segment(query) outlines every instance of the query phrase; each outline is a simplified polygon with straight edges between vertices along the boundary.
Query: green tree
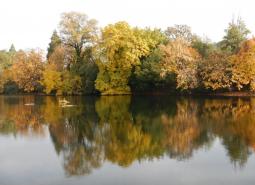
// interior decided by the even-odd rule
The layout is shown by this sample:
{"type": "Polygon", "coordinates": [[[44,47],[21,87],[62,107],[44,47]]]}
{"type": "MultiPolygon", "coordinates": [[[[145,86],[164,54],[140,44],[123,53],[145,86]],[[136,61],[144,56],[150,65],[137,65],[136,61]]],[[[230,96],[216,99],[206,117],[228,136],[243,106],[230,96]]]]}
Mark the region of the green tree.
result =
{"type": "Polygon", "coordinates": [[[81,86],[82,84],[80,76],[79,76],[68,71],[64,71],[63,73],[62,71],[62,82],[60,88],[57,93],[59,94],[70,95],[76,95],[81,93],[81,86]]]}
{"type": "Polygon", "coordinates": [[[160,63],[162,59],[162,54],[160,50],[159,49],[155,49],[149,56],[142,60],[141,61],[141,65],[140,65],[136,67],[134,72],[132,75],[129,83],[130,83],[132,90],[137,91],[149,91],[154,89],[159,86],[162,82],[163,84],[163,80],[160,75],[161,71],[161,67],[160,63]]]}
{"type": "Polygon", "coordinates": [[[61,45],[61,40],[56,30],[55,29],[51,37],[51,42],[50,40],[49,46],[47,50],[48,51],[47,54],[47,59],[49,59],[49,58],[56,48],[60,45],[61,45]]]}
{"type": "Polygon", "coordinates": [[[149,44],[150,51],[149,55],[140,59],[140,65],[135,66],[131,77],[129,83],[131,86],[132,90],[139,91],[148,91],[155,90],[161,88],[169,82],[169,78],[161,78],[160,74],[161,72],[161,62],[163,55],[158,46],[167,42],[167,38],[164,33],[163,34],[161,30],[157,29],[151,30],[153,29],[145,29],[141,30],[137,31],[140,32],[146,41],[147,42],[152,44],[149,44]]]}
{"type": "Polygon", "coordinates": [[[206,38],[205,39],[199,38],[201,37],[195,36],[191,44],[192,47],[197,50],[202,57],[205,58],[209,57],[210,54],[217,50],[219,50],[216,45],[217,44],[211,43],[211,41],[210,40],[206,38]]]}
{"type": "Polygon", "coordinates": [[[9,50],[10,53],[15,53],[16,51],[14,44],[12,44],[9,50]]]}
{"type": "Polygon", "coordinates": [[[129,84],[131,85],[132,91],[146,91],[144,92],[153,91],[164,90],[164,89],[168,90],[172,90],[175,89],[175,75],[172,73],[167,73],[163,78],[161,75],[162,70],[162,66],[161,62],[163,58],[163,54],[159,48],[157,48],[151,52],[148,57],[143,58],[141,61],[141,65],[140,65],[135,68],[135,72],[132,75],[129,84]]]}
{"type": "Polygon", "coordinates": [[[230,24],[229,22],[229,25],[227,29],[225,31],[226,35],[224,36],[222,41],[219,44],[221,48],[227,52],[232,53],[236,53],[239,49],[242,43],[246,40],[248,35],[250,32],[247,28],[243,20],[239,17],[235,22],[234,18],[230,24]]]}
{"type": "Polygon", "coordinates": [[[95,88],[95,81],[97,77],[98,71],[98,67],[96,64],[95,54],[93,50],[93,48],[88,48],[85,53],[85,58],[84,56],[83,62],[77,63],[74,64],[71,69],[72,72],[75,73],[81,77],[82,85],[82,92],[85,94],[90,94],[97,93],[96,89],[95,88]]]}

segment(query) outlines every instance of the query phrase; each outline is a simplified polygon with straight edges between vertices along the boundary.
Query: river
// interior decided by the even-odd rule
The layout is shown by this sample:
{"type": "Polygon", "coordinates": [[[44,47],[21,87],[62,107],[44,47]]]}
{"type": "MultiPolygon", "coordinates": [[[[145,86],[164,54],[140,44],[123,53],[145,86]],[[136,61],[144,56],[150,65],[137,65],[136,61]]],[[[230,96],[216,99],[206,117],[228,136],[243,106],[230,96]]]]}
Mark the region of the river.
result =
{"type": "Polygon", "coordinates": [[[61,106],[59,100],[64,98],[41,96],[0,96],[0,185],[7,185],[85,185],[165,185],[169,184],[184,185],[213,185],[218,184],[225,185],[248,185],[255,183],[255,160],[254,156],[255,146],[255,98],[212,98],[160,96],[140,96],[70,97],[65,98],[72,106],[61,106]]]}

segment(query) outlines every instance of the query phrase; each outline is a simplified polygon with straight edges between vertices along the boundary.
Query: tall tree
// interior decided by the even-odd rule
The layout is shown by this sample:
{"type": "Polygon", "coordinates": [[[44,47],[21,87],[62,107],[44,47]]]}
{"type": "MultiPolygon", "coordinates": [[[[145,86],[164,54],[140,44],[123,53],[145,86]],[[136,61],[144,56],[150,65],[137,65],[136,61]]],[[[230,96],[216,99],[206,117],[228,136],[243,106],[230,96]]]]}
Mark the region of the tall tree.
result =
{"type": "Polygon", "coordinates": [[[228,56],[224,53],[223,52],[213,51],[215,52],[210,53],[208,57],[204,59],[203,60],[200,65],[199,75],[201,79],[203,87],[207,89],[215,90],[224,89],[230,89],[232,85],[231,77],[232,75],[232,66],[228,56]]]}
{"type": "Polygon", "coordinates": [[[71,71],[72,71],[81,77],[82,83],[82,90],[84,94],[88,94],[97,93],[97,91],[95,88],[95,81],[97,77],[98,71],[98,67],[96,63],[96,55],[94,50],[96,50],[93,48],[87,48],[85,54],[85,56],[82,63],[76,63],[72,66],[71,71]]]}
{"type": "Polygon", "coordinates": [[[14,82],[18,84],[19,88],[25,91],[26,92],[34,92],[39,90],[40,85],[40,81],[42,77],[42,74],[44,67],[43,59],[42,54],[39,50],[39,52],[35,51],[31,51],[27,53],[22,51],[20,51],[15,55],[14,59],[14,63],[12,67],[11,68],[12,73],[14,82]]]}
{"type": "Polygon", "coordinates": [[[61,44],[61,40],[56,30],[55,29],[51,37],[51,41],[50,41],[48,49],[47,48],[48,52],[47,55],[47,59],[49,59],[49,58],[56,48],[61,44]]]}
{"type": "Polygon", "coordinates": [[[233,72],[232,80],[239,90],[248,87],[250,90],[255,91],[255,38],[252,39],[247,41],[245,41],[240,50],[236,55],[232,56],[233,72]]]}
{"type": "Polygon", "coordinates": [[[186,25],[176,25],[172,27],[168,27],[166,31],[165,32],[165,33],[170,40],[177,40],[175,39],[183,40],[189,43],[191,43],[194,37],[194,35],[193,35],[190,27],[186,25]]]}
{"type": "Polygon", "coordinates": [[[59,25],[60,29],[60,34],[62,42],[68,47],[70,47],[75,50],[76,56],[76,61],[77,63],[82,62],[84,58],[86,53],[86,49],[92,47],[96,41],[98,36],[97,34],[98,32],[97,21],[93,19],[89,19],[87,15],[75,12],[68,12],[70,13],[66,13],[62,14],[62,18],[59,25]]]}
{"type": "Polygon", "coordinates": [[[167,39],[165,35],[161,30],[157,29],[142,29],[144,30],[139,30],[139,31],[147,41],[148,43],[152,43],[153,44],[149,44],[150,48],[150,52],[149,55],[140,59],[141,64],[135,67],[135,69],[134,69],[131,77],[129,83],[131,85],[132,91],[145,91],[158,90],[164,86],[168,85],[172,85],[174,84],[170,81],[175,78],[161,78],[160,74],[161,72],[161,67],[162,53],[158,47],[159,45],[167,43],[167,39]]]}
{"type": "Polygon", "coordinates": [[[170,41],[166,46],[164,45],[160,46],[164,56],[162,63],[162,76],[164,76],[169,73],[173,73],[176,74],[177,82],[177,88],[181,89],[182,90],[188,90],[196,88],[198,85],[198,77],[197,79],[198,71],[198,61],[199,63],[201,57],[197,51],[191,47],[189,45],[187,42],[181,39],[177,39],[173,41],[170,41]]]}
{"type": "Polygon", "coordinates": [[[230,21],[228,28],[225,31],[226,35],[224,36],[222,41],[219,44],[222,49],[231,53],[236,53],[239,49],[243,41],[247,40],[247,37],[250,32],[247,28],[243,20],[239,17],[235,22],[234,18],[231,23],[230,21]]]}
{"type": "Polygon", "coordinates": [[[14,44],[12,44],[9,50],[10,53],[15,53],[16,51],[14,44]]]}
{"type": "Polygon", "coordinates": [[[99,71],[96,82],[96,88],[103,94],[123,94],[130,93],[130,87],[128,86],[128,82],[131,75],[132,69],[135,66],[140,64],[140,58],[149,54],[150,49],[149,45],[152,42],[146,42],[146,39],[144,39],[143,34],[136,29],[131,28],[126,22],[119,22],[113,25],[109,25],[103,29],[102,34],[102,38],[100,46],[100,55],[98,63],[99,71]]]}

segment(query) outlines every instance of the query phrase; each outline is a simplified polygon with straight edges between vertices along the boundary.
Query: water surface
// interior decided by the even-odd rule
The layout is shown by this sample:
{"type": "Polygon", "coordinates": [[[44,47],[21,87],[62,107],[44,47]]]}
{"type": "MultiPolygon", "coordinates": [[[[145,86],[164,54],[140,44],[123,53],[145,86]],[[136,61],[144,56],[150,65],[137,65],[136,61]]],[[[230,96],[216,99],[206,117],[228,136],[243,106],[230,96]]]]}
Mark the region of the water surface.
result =
{"type": "Polygon", "coordinates": [[[255,183],[255,160],[254,156],[255,146],[255,98],[178,98],[169,96],[147,97],[116,96],[112,97],[66,97],[75,107],[61,107],[57,97],[13,96],[0,96],[0,185],[69,185],[73,184],[78,185],[120,185],[165,185],[169,184],[188,185],[213,185],[217,184],[246,185],[255,183]]]}

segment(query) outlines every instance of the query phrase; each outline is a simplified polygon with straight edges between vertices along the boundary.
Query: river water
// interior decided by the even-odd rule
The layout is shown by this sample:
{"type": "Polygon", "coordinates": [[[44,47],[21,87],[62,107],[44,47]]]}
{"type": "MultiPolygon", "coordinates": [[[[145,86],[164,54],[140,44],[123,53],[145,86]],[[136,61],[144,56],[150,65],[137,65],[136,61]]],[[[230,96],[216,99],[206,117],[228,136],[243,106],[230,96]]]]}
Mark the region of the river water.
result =
{"type": "Polygon", "coordinates": [[[166,185],[170,184],[183,185],[214,185],[218,184],[225,185],[250,185],[255,183],[255,98],[195,98],[164,96],[140,96],[134,97],[128,96],[94,97],[66,97],[72,106],[61,106],[59,100],[64,98],[36,96],[0,96],[0,185],[92,185],[166,185]]]}

